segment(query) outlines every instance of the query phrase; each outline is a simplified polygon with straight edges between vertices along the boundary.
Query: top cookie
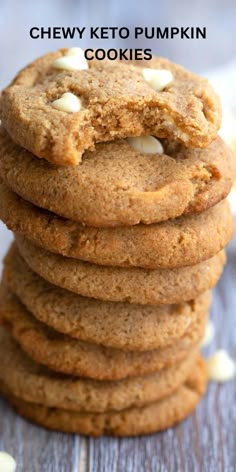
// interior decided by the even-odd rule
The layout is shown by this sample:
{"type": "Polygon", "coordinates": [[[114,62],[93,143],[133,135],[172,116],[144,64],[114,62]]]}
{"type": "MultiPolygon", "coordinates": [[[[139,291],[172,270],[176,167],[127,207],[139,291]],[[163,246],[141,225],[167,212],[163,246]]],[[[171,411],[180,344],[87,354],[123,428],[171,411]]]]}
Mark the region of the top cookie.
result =
{"type": "Polygon", "coordinates": [[[92,149],[95,143],[132,136],[153,135],[164,138],[175,139],[191,147],[205,147],[216,137],[220,124],[221,112],[218,98],[206,80],[165,59],[157,57],[149,61],[142,61],[138,65],[108,61],[86,61],[79,55],[72,56],[68,55],[75,51],[64,49],[43,56],[32,63],[20,72],[9,86],[3,91],[1,101],[1,121],[15,142],[38,156],[60,165],[75,165],[79,163],[85,150],[92,149]],[[154,79],[144,72],[146,68],[169,71],[169,79],[160,84],[160,77],[154,79]],[[53,103],[68,92],[74,96],[69,95],[69,107],[64,103],[53,103]],[[60,65],[55,61],[64,55],[65,57],[60,65]]]}

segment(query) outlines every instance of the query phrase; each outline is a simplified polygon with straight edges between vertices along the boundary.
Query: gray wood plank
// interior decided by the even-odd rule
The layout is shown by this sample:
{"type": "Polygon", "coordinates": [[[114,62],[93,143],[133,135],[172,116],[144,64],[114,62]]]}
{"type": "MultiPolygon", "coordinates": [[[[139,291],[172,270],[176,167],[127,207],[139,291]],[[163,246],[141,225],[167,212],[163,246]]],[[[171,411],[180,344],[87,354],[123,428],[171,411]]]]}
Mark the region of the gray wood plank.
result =
{"type": "Polygon", "coordinates": [[[78,462],[79,448],[74,446],[76,441],[75,436],[58,433],[51,433],[41,428],[30,424],[19,417],[12,411],[5,401],[1,400],[0,403],[0,450],[4,450],[10,453],[17,461],[17,472],[53,472],[57,471],[70,472],[78,471],[78,462]]]}
{"type": "MultiPolygon", "coordinates": [[[[16,416],[4,401],[0,401],[0,450],[6,450],[14,456],[18,463],[17,472],[146,472],[236,472],[236,382],[233,381],[223,385],[210,383],[207,394],[194,414],[179,426],[162,433],[134,439],[113,439],[109,438],[93,439],[80,438],[76,436],[54,433],[50,433],[28,423],[16,416]]],[[[214,292],[212,307],[212,314],[216,328],[216,337],[210,348],[205,351],[207,355],[217,349],[226,348],[232,356],[236,359],[236,344],[235,340],[236,322],[236,254],[232,252],[228,256],[229,260],[222,278],[214,292]]]]}

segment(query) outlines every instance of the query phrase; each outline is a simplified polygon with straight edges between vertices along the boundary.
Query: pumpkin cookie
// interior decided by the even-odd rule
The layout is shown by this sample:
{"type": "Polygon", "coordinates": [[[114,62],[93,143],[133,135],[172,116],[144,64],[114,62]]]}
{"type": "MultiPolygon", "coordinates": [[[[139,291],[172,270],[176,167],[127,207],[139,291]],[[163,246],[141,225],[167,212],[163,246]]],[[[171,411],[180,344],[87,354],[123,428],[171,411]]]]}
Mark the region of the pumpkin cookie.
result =
{"type": "Polygon", "coordinates": [[[14,245],[5,259],[3,280],[11,290],[37,319],[58,331],[80,340],[115,348],[129,350],[139,350],[143,351],[163,347],[174,343],[185,334],[202,314],[206,314],[209,308],[210,292],[203,293],[195,300],[177,305],[141,305],[115,302],[107,302],[79,296],[68,291],[57,287],[47,282],[31,270],[20,256],[14,245]]]}
{"type": "Polygon", "coordinates": [[[2,284],[0,296],[0,317],[25,352],[38,363],[45,365],[51,369],[63,373],[101,380],[117,380],[131,376],[139,376],[155,372],[177,364],[192,353],[200,343],[204,333],[207,317],[205,313],[201,315],[186,333],[174,345],[148,351],[125,351],[120,349],[110,348],[77,340],[58,333],[35,319],[12,293],[2,284]]]}
{"type": "Polygon", "coordinates": [[[206,150],[188,149],[176,143],[166,141],[163,145],[166,153],[161,155],[143,154],[133,149],[126,140],[116,141],[97,145],[95,151],[85,153],[82,164],[78,166],[65,168],[52,165],[46,161],[37,159],[30,153],[14,144],[2,128],[0,134],[0,177],[14,191],[23,198],[38,206],[49,210],[63,217],[91,226],[117,226],[155,223],[186,214],[199,213],[213,206],[228,195],[236,174],[236,163],[231,152],[219,137],[206,150]]]}
{"type": "Polygon", "coordinates": [[[163,58],[154,58],[150,61],[141,62],[142,67],[156,69],[163,69],[169,72],[170,79],[160,88],[160,72],[154,81],[144,69],[130,64],[108,61],[104,62],[96,61],[86,64],[83,58],[71,59],[66,56],[70,51],[62,49],[54,53],[50,53],[38,59],[23,69],[3,92],[1,102],[1,118],[3,125],[16,143],[37,155],[59,165],[74,165],[79,163],[85,149],[93,148],[94,143],[132,136],[149,135],[175,139],[193,147],[205,147],[215,138],[220,125],[221,113],[219,100],[208,81],[163,58]],[[58,68],[58,59],[63,56],[64,67],[58,68]],[[72,61],[77,63],[72,67],[64,64],[72,61]]]}
{"type": "Polygon", "coordinates": [[[154,269],[158,267],[167,268],[181,267],[196,264],[211,257],[225,247],[233,233],[233,219],[228,202],[224,201],[201,214],[182,217],[157,224],[147,225],[137,225],[130,227],[100,228],[89,227],[67,220],[45,210],[39,208],[24,200],[2,183],[0,183],[0,217],[9,229],[22,235],[51,252],[101,265],[107,265],[125,267],[133,266],[154,269]]]}
{"type": "Polygon", "coordinates": [[[86,297],[112,301],[123,301],[141,304],[170,304],[181,303],[196,298],[199,294],[212,288],[217,282],[221,274],[225,260],[225,254],[223,250],[212,258],[193,266],[174,269],[162,269],[148,270],[141,268],[122,268],[99,266],[51,253],[35,245],[20,235],[16,235],[17,244],[21,255],[32,270],[51,283],[86,297]]]}
{"type": "Polygon", "coordinates": [[[33,422],[52,430],[96,436],[99,436],[103,434],[117,436],[133,436],[157,432],[173,426],[190,414],[196,407],[205,391],[207,383],[207,371],[205,362],[199,357],[190,375],[183,385],[170,395],[156,402],[154,402],[142,407],[132,407],[119,412],[91,413],[82,413],[56,408],[50,408],[41,404],[27,402],[16,396],[2,383],[0,383],[0,389],[16,410],[20,414],[33,422]]]}
{"type": "Polygon", "coordinates": [[[0,352],[1,362],[0,381],[16,396],[27,402],[39,403],[49,407],[67,409],[72,411],[93,412],[98,413],[113,410],[120,410],[134,406],[138,407],[159,400],[175,391],[185,381],[197,359],[197,350],[188,356],[176,366],[161,370],[160,372],[140,377],[129,378],[118,381],[98,381],[85,378],[78,378],[55,373],[31,360],[21,349],[5,330],[0,329],[0,352]]]}

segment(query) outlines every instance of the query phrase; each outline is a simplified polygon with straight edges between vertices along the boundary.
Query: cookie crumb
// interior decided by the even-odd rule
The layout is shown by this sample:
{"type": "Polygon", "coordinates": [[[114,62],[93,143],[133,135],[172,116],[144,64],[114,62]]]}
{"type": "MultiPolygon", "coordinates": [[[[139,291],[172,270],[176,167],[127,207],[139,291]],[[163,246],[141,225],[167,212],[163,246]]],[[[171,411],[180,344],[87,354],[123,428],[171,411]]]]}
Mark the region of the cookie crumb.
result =
{"type": "Polygon", "coordinates": [[[154,90],[159,92],[164,90],[167,85],[173,81],[173,75],[169,70],[161,69],[160,70],[154,69],[144,68],[143,71],[143,76],[145,80],[154,90]]]}
{"type": "Polygon", "coordinates": [[[210,320],[209,320],[206,326],[204,336],[201,343],[200,347],[203,348],[207,346],[211,343],[213,339],[215,334],[215,330],[213,322],[210,320]]]}
{"type": "Polygon", "coordinates": [[[52,106],[58,110],[66,112],[70,112],[74,113],[80,111],[82,107],[81,101],[77,96],[72,93],[68,92],[66,92],[58,99],[52,102],[52,106]]]}
{"type": "Polygon", "coordinates": [[[152,136],[141,136],[139,137],[133,137],[127,138],[128,144],[135,150],[142,153],[153,154],[163,154],[164,150],[162,145],[160,141],[156,138],[152,136]]]}
{"type": "Polygon", "coordinates": [[[3,451],[0,451],[0,468],[1,472],[15,472],[16,468],[16,462],[12,456],[7,453],[3,451]]]}
{"type": "Polygon", "coordinates": [[[223,383],[232,379],[236,376],[236,365],[232,358],[228,354],[225,350],[217,350],[207,361],[209,379],[215,381],[223,383]]]}

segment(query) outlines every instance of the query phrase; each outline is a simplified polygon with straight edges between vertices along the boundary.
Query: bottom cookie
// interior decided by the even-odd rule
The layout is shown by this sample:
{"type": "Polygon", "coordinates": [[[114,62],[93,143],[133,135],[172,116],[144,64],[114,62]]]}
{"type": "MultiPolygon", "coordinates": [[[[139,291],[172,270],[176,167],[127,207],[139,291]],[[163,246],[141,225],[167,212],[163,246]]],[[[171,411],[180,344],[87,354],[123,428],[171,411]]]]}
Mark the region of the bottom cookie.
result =
{"type": "Polygon", "coordinates": [[[103,434],[115,436],[135,436],[143,434],[148,434],[160,431],[175,425],[186,417],[192,412],[199,402],[205,390],[207,382],[207,373],[204,361],[200,357],[188,380],[175,392],[171,395],[159,401],[140,408],[134,407],[117,412],[101,413],[81,413],[73,412],[56,408],[49,408],[39,404],[26,402],[13,395],[1,384],[0,389],[16,410],[20,414],[31,421],[49,429],[54,430],[71,433],[77,433],[86,435],[99,436],[103,434]]]}
{"type": "Polygon", "coordinates": [[[183,361],[174,366],[146,376],[131,377],[118,381],[101,381],[61,374],[51,371],[43,366],[36,363],[23,352],[20,347],[4,328],[0,328],[0,357],[1,361],[0,382],[15,396],[27,402],[41,404],[48,407],[86,413],[102,413],[110,411],[121,411],[133,407],[140,407],[158,401],[170,395],[183,384],[196,364],[199,354],[196,350],[188,355],[183,361]]]}

